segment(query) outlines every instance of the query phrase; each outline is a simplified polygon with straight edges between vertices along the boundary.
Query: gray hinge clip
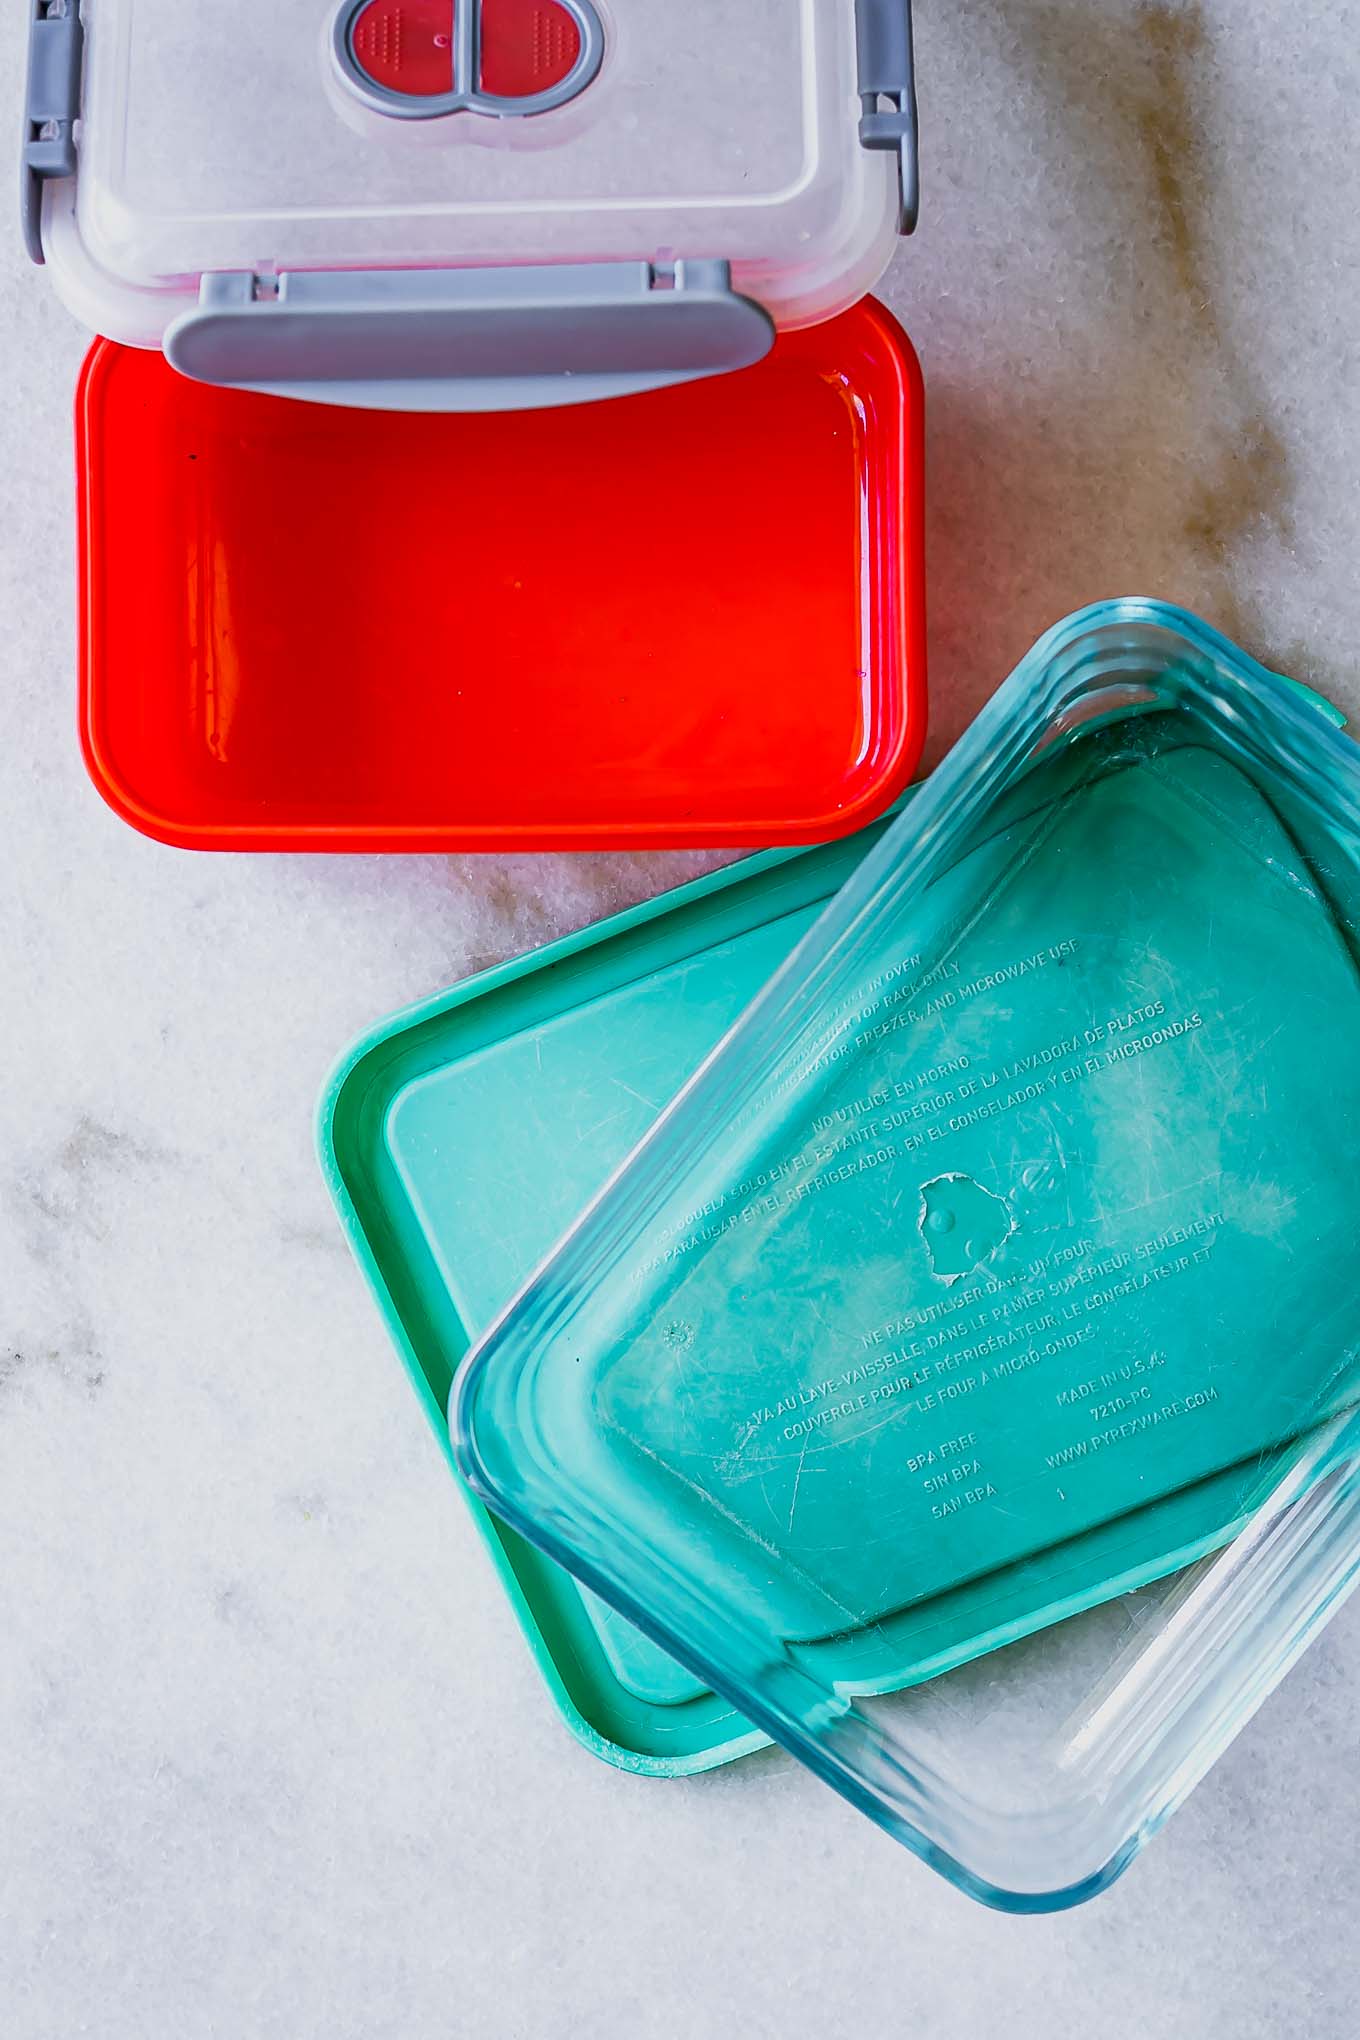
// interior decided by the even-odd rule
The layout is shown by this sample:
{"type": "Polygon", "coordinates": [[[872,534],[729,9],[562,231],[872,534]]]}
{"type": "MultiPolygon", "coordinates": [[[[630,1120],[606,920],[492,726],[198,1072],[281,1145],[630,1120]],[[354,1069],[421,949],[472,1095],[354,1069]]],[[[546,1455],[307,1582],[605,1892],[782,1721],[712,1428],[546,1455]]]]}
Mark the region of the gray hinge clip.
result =
{"type": "Polygon", "coordinates": [[[30,28],[20,187],[21,224],[26,250],[34,262],[43,264],[42,225],[42,189],[46,180],[70,177],[76,170],[75,124],[79,116],[84,35],[77,0],[29,0],[30,28]]]}
{"type": "Polygon", "coordinates": [[[663,388],[751,366],[770,352],[775,326],[762,306],[735,290],[725,260],[685,260],[668,267],[632,262],[445,271],[222,273],[203,277],[198,304],[170,324],[163,347],[172,367],[196,381],[361,408],[432,411],[503,411],[583,402],[663,388]]]}
{"type": "Polygon", "coordinates": [[[900,232],[909,236],[916,227],[920,207],[919,120],[915,84],[914,43],[911,0],[856,0],[859,58],[858,87],[862,104],[859,136],[864,148],[898,153],[901,181],[900,232]]]}

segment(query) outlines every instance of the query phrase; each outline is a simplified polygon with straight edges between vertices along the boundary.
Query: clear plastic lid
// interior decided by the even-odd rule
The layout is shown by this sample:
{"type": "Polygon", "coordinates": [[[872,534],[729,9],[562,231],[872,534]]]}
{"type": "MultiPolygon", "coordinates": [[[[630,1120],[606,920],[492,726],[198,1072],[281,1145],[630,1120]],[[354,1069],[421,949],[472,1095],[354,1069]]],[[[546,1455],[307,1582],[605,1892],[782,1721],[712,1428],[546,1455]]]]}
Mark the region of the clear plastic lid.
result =
{"type": "Polygon", "coordinates": [[[328,268],[477,266],[624,259],[728,259],[738,287],[758,297],[781,323],[802,323],[836,311],[871,287],[890,256],[899,206],[895,160],[861,145],[855,0],[551,0],[238,0],[229,8],[186,7],[181,0],[84,0],[87,43],[78,179],[50,194],[44,238],[60,284],[85,317],[112,337],[151,344],[205,273],[328,268]]]}
{"type": "Polygon", "coordinates": [[[903,1841],[976,1895],[1022,1909],[1074,1903],[1114,1877],[1269,1690],[1360,1567],[1355,1154],[1360,1122],[1353,1042],[1360,1011],[1360,757],[1319,706],[1179,612],[1124,602],[1076,617],[1041,643],[462,1371],[451,1413],[460,1460],[481,1497],[903,1841]]]}

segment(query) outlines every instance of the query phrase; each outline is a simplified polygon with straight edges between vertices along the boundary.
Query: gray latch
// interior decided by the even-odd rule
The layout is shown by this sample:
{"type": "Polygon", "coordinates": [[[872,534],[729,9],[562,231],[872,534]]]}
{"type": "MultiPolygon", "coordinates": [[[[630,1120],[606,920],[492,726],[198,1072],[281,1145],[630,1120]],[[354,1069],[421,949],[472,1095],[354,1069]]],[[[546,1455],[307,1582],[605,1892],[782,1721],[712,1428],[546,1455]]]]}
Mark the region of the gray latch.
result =
{"type": "Polygon", "coordinates": [[[77,0],[29,0],[30,26],[25,122],[21,156],[21,225],[26,249],[34,263],[44,263],[41,229],[43,182],[73,175],[76,168],[75,124],[80,112],[83,31],[77,0]]]}
{"type": "Polygon", "coordinates": [[[911,0],[856,0],[859,59],[859,90],[862,102],[860,138],[865,148],[898,152],[901,178],[901,233],[912,234],[919,216],[920,194],[919,155],[919,120],[915,86],[914,44],[911,0]]]}
{"type": "Polygon", "coordinates": [[[669,270],[641,262],[446,271],[289,272],[270,278],[235,272],[203,277],[198,306],[172,323],[163,345],[173,367],[196,381],[363,408],[436,411],[516,410],[583,402],[670,386],[749,366],[769,353],[776,329],[764,307],[733,290],[728,262],[684,260],[669,270]]]}

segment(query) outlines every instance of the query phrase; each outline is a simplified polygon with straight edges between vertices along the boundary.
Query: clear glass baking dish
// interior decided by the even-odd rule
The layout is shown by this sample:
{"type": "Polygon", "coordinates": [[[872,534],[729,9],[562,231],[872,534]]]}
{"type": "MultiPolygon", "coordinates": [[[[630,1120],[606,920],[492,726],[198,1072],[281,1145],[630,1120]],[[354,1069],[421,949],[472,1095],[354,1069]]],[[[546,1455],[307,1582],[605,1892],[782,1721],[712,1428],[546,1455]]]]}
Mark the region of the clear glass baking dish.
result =
{"type": "Polygon", "coordinates": [[[1360,756],[1323,706],[1189,616],[1147,601],[1085,610],[1042,639],[750,1008],[460,1370],[449,1409],[459,1463],[483,1500],[936,1869],[977,1898],[1020,1911],[1070,1906],[1107,1886],[1208,1768],[1354,1582],[1360,1551],[1355,1154],[1360,1150],[1360,756]]]}

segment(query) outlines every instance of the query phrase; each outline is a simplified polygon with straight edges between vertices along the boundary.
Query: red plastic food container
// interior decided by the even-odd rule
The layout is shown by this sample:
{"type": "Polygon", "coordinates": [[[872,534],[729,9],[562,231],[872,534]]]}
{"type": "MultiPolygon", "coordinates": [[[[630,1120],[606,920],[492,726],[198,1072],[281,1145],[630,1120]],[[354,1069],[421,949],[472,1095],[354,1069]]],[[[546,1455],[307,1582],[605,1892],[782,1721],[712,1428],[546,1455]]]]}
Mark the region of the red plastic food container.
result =
{"type": "Polygon", "coordinates": [[[843,835],[885,809],[909,781],[925,740],[921,379],[908,340],[884,308],[867,299],[834,320],[781,334],[765,360],[730,375],[581,407],[471,414],[352,410],[188,380],[157,353],[100,340],[88,356],[78,398],[83,746],[95,782],[117,812],[148,835],[189,848],[330,851],[598,850],[801,843],[843,835]]]}

